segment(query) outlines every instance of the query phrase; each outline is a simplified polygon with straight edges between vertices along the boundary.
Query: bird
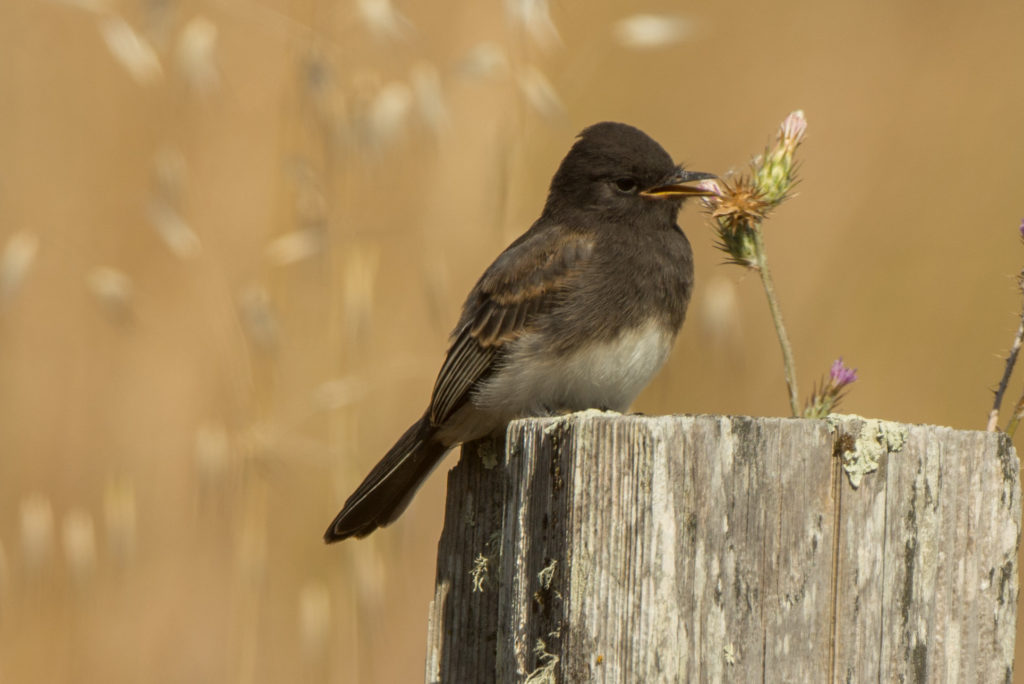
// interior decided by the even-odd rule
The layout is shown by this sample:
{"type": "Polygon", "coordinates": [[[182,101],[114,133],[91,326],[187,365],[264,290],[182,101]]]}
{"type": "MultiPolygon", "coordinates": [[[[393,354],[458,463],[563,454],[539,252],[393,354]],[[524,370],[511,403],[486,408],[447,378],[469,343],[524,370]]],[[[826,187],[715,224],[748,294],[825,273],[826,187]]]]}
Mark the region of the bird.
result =
{"type": "Polygon", "coordinates": [[[325,543],[365,536],[397,519],[426,478],[453,446],[499,433],[515,418],[558,414],[587,409],[624,412],[662,366],[683,323],[694,284],[693,253],[676,219],[685,198],[715,193],[706,181],[715,174],[691,171],[676,163],[663,147],[639,129],[619,122],[600,122],[582,130],[554,174],[541,216],[503,251],[484,272],[466,298],[424,415],[411,425],[351,495],[324,534],[325,543]]]}

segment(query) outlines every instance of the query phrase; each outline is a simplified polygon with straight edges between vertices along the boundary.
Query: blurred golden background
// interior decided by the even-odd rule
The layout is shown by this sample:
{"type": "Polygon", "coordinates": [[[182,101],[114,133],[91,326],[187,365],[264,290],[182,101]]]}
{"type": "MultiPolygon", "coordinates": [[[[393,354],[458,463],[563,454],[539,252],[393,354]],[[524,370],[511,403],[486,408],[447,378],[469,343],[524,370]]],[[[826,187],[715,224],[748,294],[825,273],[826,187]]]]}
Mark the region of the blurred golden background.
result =
{"type": "MultiPolygon", "coordinates": [[[[1017,228],[1024,214],[1024,4],[1015,1],[825,4],[799,0],[759,5],[600,2],[343,0],[4,0],[0,13],[0,682],[420,682],[445,477],[438,471],[399,522],[367,539],[325,548],[319,536],[352,488],[424,407],[464,295],[494,256],[539,214],[550,176],[581,127],[607,118],[637,124],[693,169],[725,173],[765,147],[788,112],[801,107],[810,122],[798,195],[767,224],[768,251],[798,363],[802,397],[840,355],[861,374],[842,410],[889,419],[983,429],[1022,299],[1014,284],[1024,256],[1017,228]]],[[[704,217],[691,205],[679,217],[696,249],[698,283],[690,315],[668,365],[634,406],[645,413],[786,414],[780,356],[757,277],[722,262],[704,217]]],[[[1007,392],[1006,412],[1022,390],[1019,380],[1007,392]]]]}

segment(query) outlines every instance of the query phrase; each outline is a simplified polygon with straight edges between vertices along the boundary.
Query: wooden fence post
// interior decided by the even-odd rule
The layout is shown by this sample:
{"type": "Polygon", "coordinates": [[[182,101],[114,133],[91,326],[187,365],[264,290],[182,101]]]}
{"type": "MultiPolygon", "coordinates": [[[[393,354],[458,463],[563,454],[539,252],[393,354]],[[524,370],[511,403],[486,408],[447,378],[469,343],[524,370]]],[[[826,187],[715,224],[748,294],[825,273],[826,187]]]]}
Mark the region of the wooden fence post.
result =
{"type": "Polygon", "coordinates": [[[520,420],[510,425],[505,445],[472,444],[450,475],[445,525],[439,547],[436,590],[429,620],[427,682],[942,681],[1011,681],[1018,585],[1016,558],[1021,516],[1018,458],[1005,435],[837,416],[824,420],[704,416],[643,417],[589,411],[563,417],[520,420]]]}

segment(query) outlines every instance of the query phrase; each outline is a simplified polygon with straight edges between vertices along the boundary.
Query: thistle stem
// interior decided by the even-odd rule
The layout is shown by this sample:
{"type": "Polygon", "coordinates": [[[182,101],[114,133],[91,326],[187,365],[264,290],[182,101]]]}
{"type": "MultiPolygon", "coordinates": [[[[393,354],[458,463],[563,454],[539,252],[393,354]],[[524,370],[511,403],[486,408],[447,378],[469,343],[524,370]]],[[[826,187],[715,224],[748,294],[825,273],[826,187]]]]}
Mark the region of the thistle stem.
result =
{"type": "Polygon", "coordinates": [[[799,417],[798,393],[794,359],[791,346],[784,325],[780,308],[775,293],[773,282],[767,262],[762,232],[759,225],[753,231],[756,259],[756,265],[760,275],[781,348],[792,416],[799,417]]]}
{"type": "Polygon", "coordinates": [[[1023,392],[1016,405],[1012,416],[1007,425],[1005,432],[1011,438],[1013,437],[1016,430],[1024,413],[1024,394],[1023,392]]]}
{"type": "MultiPolygon", "coordinates": [[[[1006,361],[1004,372],[995,394],[994,404],[989,416],[987,431],[995,431],[997,426],[1000,407],[1024,338],[1024,307],[1022,307],[1021,320],[1010,351],[1006,361]]],[[[1024,402],[1024,394],[1021,399],[1007,428],[1007,433],[1011,435],[1010,425],[1015,430],[1020,418],[1021,402],[1024,402]]]]}

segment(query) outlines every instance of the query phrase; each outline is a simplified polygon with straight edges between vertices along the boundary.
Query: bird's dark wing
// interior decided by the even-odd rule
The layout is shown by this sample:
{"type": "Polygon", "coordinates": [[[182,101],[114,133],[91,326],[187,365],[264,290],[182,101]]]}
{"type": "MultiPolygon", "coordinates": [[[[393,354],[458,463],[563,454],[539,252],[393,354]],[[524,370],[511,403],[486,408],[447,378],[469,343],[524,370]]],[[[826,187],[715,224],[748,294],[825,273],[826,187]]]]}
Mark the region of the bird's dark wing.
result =
{"type": "Polygon", "coordinates": [[[567,233],[555,239],[550,231],[532,231],[505,250],[484,274],[467,299],[448,354],[435,383],[429,411],[430,420],[435,425],[443,423],[465,400],[470,389],[488,370],[504,345],[528,331],[534,316],[550,309],[570,282],[590,260],[594,245],[592,238],[567,233]]]}

